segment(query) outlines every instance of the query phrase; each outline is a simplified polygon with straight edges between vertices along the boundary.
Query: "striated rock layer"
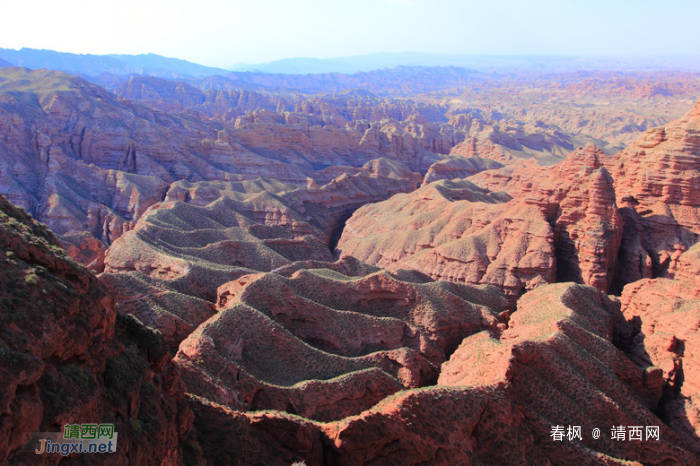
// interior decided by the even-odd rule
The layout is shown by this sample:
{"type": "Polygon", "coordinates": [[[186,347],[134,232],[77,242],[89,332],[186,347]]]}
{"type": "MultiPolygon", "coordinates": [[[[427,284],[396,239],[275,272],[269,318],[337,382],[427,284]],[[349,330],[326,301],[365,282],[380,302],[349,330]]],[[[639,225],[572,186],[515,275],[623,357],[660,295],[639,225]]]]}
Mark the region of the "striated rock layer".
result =
{"type": "Polygon", "coordinates": [[[664,126],[652,129],[644,133],[638,141],[614,157],[610,172],[614,176],[617,199],[625,218],[626,230],[623,246],[627,276],[626,283],[647,277],[671,276],[681,253],[697,242],[700,232],[700,102],[688,114],[664,126]]]}
{"type": "Polygon", "coordinates": [[[398,392],[363,412],[333,422],[321,423],[276,411],[240,412],[198,396],[189,397],[190,405],[197,414],[196,428],[212,436],[203,445],[214,461],[246,464],[263,457],[266,464],[279,465],[302,460],[311,465],[331,464],[346,465],[383,464],[420,465],[476,464],[493,465],[559,464],[564,465],[627,465],[696,464],[700,459],[680,437],[651,413],[661,396],[661,369],[638,367],[616,347],[629,329],[616,304],[594,288],[570,284],[544,285],[524,296],[508,330],[497,336],[485,331],[468,336],[444,365],[437,386],[398,392]],[[659,440],[627,440],[612,439],[613,426],[659,426],[659,440]],[[222,426],[226,426],[251,445],[265,445],[261,452],[241,447],[229,436],[222,447],[222,426]],[[567,427],[581,426],[581,438],[567,439],[567,427]],[[552,426],[562,426],[565,438],[560,441],[551,438],[552,426]],[[591,434],[595,428],[601,429],[601,437],[595,440],[591,434]]]}
{"type": "Polygon", "coordinates": [[[554,255],[553,232],[540,209],[521,200],[511,201],[507,194],[486,191],[465,180],[447,181],[443,180],[425,186],[409,194],[397,195],[386,201],[362,207],[349,220],[337,247],[342,257],[353,257],[389,270],[414,269],[435,278],[475,284],[490,284],[503,288],[509,294],[516,297],[541,284],[553,282],[556,276],[554,255]]]}
{"type": "Polygon", "coordinates": [[[453,157],[451,158],[442,160],[431,165],[424,177],[422,185],[443,179],[451,180],[458,179],[463,179],[476,174],[485,170],[492,170],[504,167],[500,163],[478,157],[453,157]]]}
{"type": "Polygon", "coordinates": [[[673,280],[664,278],[640,280],[625,286],[621,298],[623,314],[632,325],[630,356],[633,360],[644,367],[654,367],[663,372],[664,394],[658,411],[661,418],[685,440],[696,452],[700,451],[700,365],[697,360],[700,354],[700,280],[696,270],[698,254],[700,247],[697,245],[681,256],[681,268],[677,273],[682,278],[673,280]]]}
{"type": "Polygon", "coordinates": [[[360,415],[323,427],[340,453],[339,464],[370,464],[375,461],[391,464],[620,464],[663,464],[666,460],[676,464],[694,464],[699,458],[683,449],[684,444],[673,431],[663,425],[649,410],[654,407],[659,391],[647,386],[645,371],[633,364],[613,344],[616,323],[623,319],[611,300],[592,288],[567,284],[542,286],[525,296],[508,329],[498,340],[484,333],[469,336],[443,367],[438,387],[401,393],[360,415]],[[616,425],[660,425],[662,441],[656,442],[620,442],[611,439],[611,426],[616,425]],[[566,433],[568,426],[581,426],[582,439],[558,441],[551,438],[552,426],[561,425],[566,433]],[[602,437],[596,440],[590,435],[594,428],[602,429],[602,437]]]}
{"type": "Polygon", "coordinates": [[[623,220],[617,206],[613,179],[605,166],[610,163],[610,158],[592,144],[571,153],[565,160],[550,168],[545,169],[530,165],[483,172],[469,179],[483,188],[506,191],[510,195],[529,204],[538,206],[552,226],[557,263],[557,281],[571,281],[587,284],[605,292],[610,291],[617,274],[618,256],[623,234],[623,220]]]}
{"type": "Polygon", "coordinates": [[[124,99],[74,76],[54,71],[10,68],[0,70],[0,191],[12,202],[25,208],[61,235],[86,231],[108,245],[129,230],[150,206],[163,200],[170,184],[177,180],[198,181],[236,181],[266,177],[297,186],[305,186],[310,178],[323,184],[344,173],[356,174],[364,164],[385,156],[422,172],[443,156],[433,152],[452,139],[444,135],[426,118],[412,117],[410,109],[397,112],[403,121],[392,120],[370,127],[368,122],[353,122],[352,112],[344,123],[325,122],[323,118],[301,112],[276,113],[263,107],[243,108],[243,114],[233,122],[212,121],[195,112],[155,111],[142,104],[124,99]]]}
{"type": "MultiPolygon", "coordinates": [[[[87,231],[107,245],[130,229],[148,207],[162,200],[169,184],[178,181],[235,181],[267,177],[297,186],[305,186],[309,178],[322,185],[343,173],[353,174],[365,163],[382,157],[400,162],[416,172],[425,173],[432,167],[431,180],[471,171],[474,167],[458,167],[466,156],[488,158],[513,166],[531,157],[546,165],[558,162],[576,147],[592,142],[611,154],[622,148],[616,141],[622,132],[625,142],[643,130],[676,116],[683,94],[691,95],[697,86],[683,80],[670,85],[664,75],[642,79],[641,94],[652,99],[660,88],[667,102],[673,96],[673,105],[641,99],[629,90],[641,88],[635,79],[594,80],[605,85],[604,99],[589,106],[570,106],[571,96],[580,99],[587,94],[573,84],[552,89],[551,83],[525,76],[506,81],[477,78],[483,89],[462,90],[471,95],[447,99],[438,95],[414,96],[418,89],[408,83],[417,78],[413,69],[388,70],[393,78],[378,78],[382,85],[401,86],[400,98],[379,97],[365,90],[347,90],[340,82],[357,78],[340,75],[325,76],[327,86],[308,88],[309,93],[343,91],[325,95],[300,93],[297,89],[281,90],[278,83],[316,78],[264,75],[257,78],[278,82],[271,91],[262,84],[245,83],[252,74],[237,75],[233,80],[218,76],[186,83],[144,76],[96,79],[116,91],[116,95],[83,79],[56,71],[1,68],[0,79],[0,192],[61,234],[87,231]],[[501,104],[505,90],[520,97],[523,110],[508,113],[501,104]],[[616,95],[623,101],[611,107],[609,98],[616,95]]],[[[455,79],[456,69],[444,69],[432,77],[433,68],[418,72],[424,78],[455,79]]],[[[562,80],[590,84],[591,77],[565,75],[562,80]]]]}
{"type": "Polygon", "coordinates": [[[435,277],[469,283],[487,283],[502,287],[515,297],[544,282],[571,281],[591,285],[606,293],[610,290],[617,273],[618,254],[623,234],[623,221],[617,207],[612,177],[604,166],[610,159],[591,144],[570,154],[565,161],[549,169],[529,165],[484,171],[469,178],[483,190],[465,181],[439,182],[423,186],[420,190],[360,209],[348,222],[338,247],[342,255],[355,257],[384,268],[411,268],[435,277]]]}
{"type": "MultiPolygon", "coordinates": [[[[503,295],[492,287],[471,287],[443,282],[420,283],[405,281],[382,271],[359,277],[351,277],[319,265],[305,264],[315,268],[281,272],[289,277],[273,273],[248,275],[220,287],[217,300],[218,313],[202,325],[181,344],[175,361],[182,369],[190,392],[235,409],[244,410],[275,409],[322,421],[334,420],[359,413],[403,388],[414,388],[434,383],[438,375],[438,367],[466,335],[483,330],[497,332],[498,314],[506,305],[503,295]]],[[[345,268],[350,264],[339,262],[334,268],[345,268]]]]}
{"type": "MultiPolygon", "coordinates": [[[[396,193],[416,189],[421,177],[396,162],[380,159],[368,163],[353,175],[343,174],[324,186],[319,186],[312,182],[305,188],[298,188],[277,181],[261,179],[238,182],[178,182],[173,184],[164,201],[154,206],[138,221],[133,230],[120,237],[110,248],[104,260],[110,283],[119,288],[119,281],[139,280],[152,289],[141,291],[145,296],[133,293],[114,292],[130,303],[171,291],[214,302],[218,286],[248,273],[273,270],[299,260],[334,261],[331,251],[346,218],[357,208],[365,203],[384,199],[396,193]]],[[[203,320],[196,317],[176,332],[179,336],[170,342],[176,345],[203,320]]],[[[186,299],[180,304],[170,302],[180,310],[169,310],[182,318],[190,311],[186,299]]],[[[169,335],[175,335],[171,321],[168,331],[153,321],[155,314],[143,321],[169,335]]],[[[154,313],[164,315],[160,310],[154,313]]]]}

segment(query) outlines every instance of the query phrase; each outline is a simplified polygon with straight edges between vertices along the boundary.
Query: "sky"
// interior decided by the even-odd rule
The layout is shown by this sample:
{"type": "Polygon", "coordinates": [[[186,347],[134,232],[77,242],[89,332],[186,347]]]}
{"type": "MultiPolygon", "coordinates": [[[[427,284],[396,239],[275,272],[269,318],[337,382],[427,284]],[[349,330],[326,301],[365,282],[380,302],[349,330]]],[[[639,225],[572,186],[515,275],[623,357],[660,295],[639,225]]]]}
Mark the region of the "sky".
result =
{"type": "Polygon", "coordinates": [[[207,65],[228,68],[239,63],[263,63],[279,59],[300,57],[329,58],[381,52],[420,52],[477,55],[651,56],[700,55],[699,0],[425,0],[197,0],[1,0],[0,47],[17,49],[26,47],[76,53],[107,54],[113,53],[128,54],[154,53],[207,65]]]}

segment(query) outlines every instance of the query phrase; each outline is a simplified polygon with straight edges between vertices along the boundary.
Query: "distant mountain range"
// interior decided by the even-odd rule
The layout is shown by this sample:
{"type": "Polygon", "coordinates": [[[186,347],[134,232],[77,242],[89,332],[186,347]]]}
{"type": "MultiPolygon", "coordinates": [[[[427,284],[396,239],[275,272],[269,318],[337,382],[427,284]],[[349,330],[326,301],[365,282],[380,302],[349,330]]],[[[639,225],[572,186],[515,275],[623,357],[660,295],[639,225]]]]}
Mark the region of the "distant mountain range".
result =
{"type": "Polygon", "coordinates": [[[187,77],[200,78],[215,75],[226,75],[231,71],[205,66],[179,59],[163,57],[155,54],[135,55],[103,55],[77,54],[26,48],[18,50],[0,48],[0,68],[6,62],[12,65],[33,69],[53,69],[86,76],[98,76],[105,73],[116,75],[147,75],[168,78],[183,78],[187,77]]]}
{"type": "Polygon", "coordinates": [[[348,74],[402,66],[443,67],[450,66],[470,68],[484,59],[454,55],[404,52],[402,53],[376,53],[365,55],[325,59],[311,58],[291,58],[259,64],[240,64],[232,66],[231,71],[244,71],[291,74],[308,74],[341,73],[348,74]]]}
{"type": "Polygon", "coordinates": [[[403,52],[401,53],[376,53],[365,55],[325,59],[309,58],[292,58],[259,64],[239,64],[232,67],[232,71],[243,71],[291,74],[356,73],[403,66],[418,67],[451,67],[464,68],[486,72],[534,71],[555,72],[580,71],[659,71],[672,70],[696,72],[700,70],[700,56],[689,57],[595,57],[549,56],[472,56],[468,55],[403,52]]]}
{"type": "MultiPolygon", "coordinates": [[[[98,78],[101,83],[108,82],[114,77],[136,75],[147,75],[170,79],[196,79],[219,75],[236,79],[249,80],[240,73],[300,75],[313,74],[317,75],[350,74],[404,67],[467,69],[472,71],[506,73],[516,72],[555,73],[577,71],[665,71],[670,70],[700,72],[700,57],[622,58],[521,56],[476,56],[406,52],[398,53],[382,53],[326,59],[308,58],[292,58],[259,64],[237,64],[229,70],[201,65],[184,60],[151,54],[137,55],[104,55],[76,54],[26,48],[18,50],[0,48],[0,66],[18,66],[33,69],[47,68],[67,72],[89,78],[98,78]]],[[[262,83],[265,78],[253,80],[262,83]]]]}

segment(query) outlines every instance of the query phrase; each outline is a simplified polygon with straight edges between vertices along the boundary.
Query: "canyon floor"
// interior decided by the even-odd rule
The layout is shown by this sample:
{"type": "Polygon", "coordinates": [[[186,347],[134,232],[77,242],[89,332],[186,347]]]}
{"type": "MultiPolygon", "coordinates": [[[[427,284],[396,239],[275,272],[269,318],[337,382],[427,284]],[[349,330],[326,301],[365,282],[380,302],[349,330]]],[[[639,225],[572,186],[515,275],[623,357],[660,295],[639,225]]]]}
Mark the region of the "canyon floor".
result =
{"type": "Polygon", "coordinates": [[[240,465],[700,465],[700,305],[700,74],[668,72],[585,72],[490,74],[452,68],[399,68],[366,73],[299,76],[245,73],[177,81],[149,76],[86,76],[5,66],[0,75],[0,464],[240,465]],[[66,424],[111,423],[119,434],[117,451],[109,455],[36,455],[29,446],[32,432],[62,432],[66,424]]]}

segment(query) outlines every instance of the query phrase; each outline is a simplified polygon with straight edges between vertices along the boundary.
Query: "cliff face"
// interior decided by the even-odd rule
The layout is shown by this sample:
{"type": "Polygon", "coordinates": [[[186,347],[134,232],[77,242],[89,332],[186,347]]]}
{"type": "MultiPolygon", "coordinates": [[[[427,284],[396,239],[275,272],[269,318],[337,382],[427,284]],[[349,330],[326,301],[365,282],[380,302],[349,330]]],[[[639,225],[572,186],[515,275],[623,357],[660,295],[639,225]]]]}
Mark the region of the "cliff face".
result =
{"type": "Polygon", "coordinates": [[[604,165],[608,157],[591,145],[574,152],[557,166],[547,169],[529,165],[485,171],[468,178],[486,190],[467,182],[437,182],[423,187],[418,191],[358,210],[349,221],[339,243],[339,248],[344,256],[353,256],[384,268],[412,268],[432,276],[470,283],[487,283],[502,287],[515,296],[540,284],[557,281],[573,281],[590,285],[607,292],[615,277],[623,224],[616,205],[613,180],[604,165]],[[508,194],[496,192],[504,189],[508,194]]]}
{"type": "MultiPolygon", "coordinates": [[[[6,149],[0,156],[0,192],[17,205],[21,205],[60,234],[86,231],[108,245],[131,228],[148,207],[162,200],[169,184],[175,181],[236,181],[264,176],[302,187],[310,178],[322,185],[343,173],[352,174],[369,161],[382,157],[401,162],[412,171],[424,173],[435,165],[427,180],[447,178],[435,173],[472,174],[474,167],[456,168],[462,157],[486,157],[511,165],[532,157],[547,165],[561,160],[576,147],[591,142],[613,154],[618,146],[609,141],[589,136],[602,132],[596,116],[582,122],[591,132],[571,127],[570,119],[558,123],[566,128],[542,121],[561,118],[558,111],[533,119],[529,113],[509,114],[493,110],[493,102],[483,101],[485,94],[478,94],[478,107],[465,107],[460,97],[446,103],[427,96],[415,99],[379,97],[367,91],[356,90],[322,96],[271,92],[261,85],[258,93],[240,89],[239,83],[221,78],[185,83],[149,77],[135,77],[117,85],[114,94],[81,79],[59,72],[6,68],[0,73],[4,79],[0,87],[0,141],[6,149]],[[458,161],[438,165],[449,153],[458,161]]],[[[651,126],[653,121],[665,122],[665,116],[649,117],[639,124],[637,116],[623,130],[632,135],[651,126]]],[[[483,83],[488,88],[502,92],[501,83],[483,83]]],[[[551,90],[537,89],[538,98],[550,97],[551,90]]],[[[674,91],[680,96],[692,90],[687,86],[674,91]]],[[[605,122],[614,120],[613,116],[605,112],[605,122]]],[[[416,77],[406,76],[407,83],[416,77]]]]}
{"type": "Polygon", "coordinates": [[[122,101],[112,94],[75,77],[52,71],[31,71],[12,68],[3,83],[0,101],[0,140],[6,149],[0,158],[0,186],[10,201],[23,206],[50,225],[58,233],[88,231],[99,239],[110,242],[129,228],[131,221],[137,218],[151,205],[161,200],[169,183],[177,175],[176,159],[185,160],[205,171],[204,150],[192,145],[193,138],[207,133],[207,129],[194,121],[155,113],[143,107],[122,101]]]}
{"type": "MultiPolygon", "coordinates": [[[[700,335],[697,328],[700,323],[700,283],[697,273],[683,276],[689,270],[683,266],[679,272],[680,278],[674,279],[663,278],[638,280],[625,286],[621,298],[623,312],[626,319],[634,324],[631,333],[631,359],[643,367],[656,367],[663,375],[663,396],[658,410],[660,418],[675,431],[696,451],[700,451],[700,442],[698,438],[700,431],[700,395],[698,355],[700,348],[700,335]]],[[[697,245],[681,256],[681,264],[688,263],[683,256],[687,254],[697,256],[697,245]]]]}
{"type": "Polygon", "coordinates": [[[509,196],[503,193],[489,193],[464,180],[451,182],[439,181],[406,195],[395,196],[389,200],[361,208],[348,221],[338,246],[342,257],[352,256],[380,267],[395,270],[403,268],[414,269],[436,278],[466,283],[496,285],[517,296],[541,284],[555,281],[555,271],[552,230],[540,210],[523,202],[509,201],[509,196]]]}
{"type": "Polygon", "coordinates": [[[571,281],[588,284],[606,293],[610,290],[617,273],[618,254],[623,232],[623,221],[616,204],[613,179],[604,165],[608,158],[592,146],[574,152],[554,170],[544,185],[553,189],[556,183],[567,187],[561,200],[557,202],[558,195],[550,200],[552,209],[556,206],[557,211],[554,230],[557,259],[558,281],[571,281]]]}
{"type": "Polygon", "coordinates": [[[616,155],[611,166],[611,172],[615,180],[616,194],[625,219],[626,229],[623,248],[629,282],[645,277],[658,276],[671,276],[681,253],[696,243],[700,234],[700,198],[698,194],[700,187],[700,104],[696,104],[695,108],[685,116],[664,126],[647,131],[638,142],[616,155]]]}
{"type": "Polygon", "coordinates": [[[64,458],[59,455],[39,457],[32,451],[25,453],[21,451],[28,440],[26,434],[34,432],[63,432],[63,424],[112,422],[120,434],[114,460],[148,464],[179,464],[184,456],[180,443],[191,430],[192,414],[183,399],[184,387],[159,334],[132,318],[117,316],[113,299],[92,273],[69,258],[58,245],[52,233],[0,197],[0,292],[2,332],[0,336],[0,409],[2,440],[0,444],[0,461],[4,464],[25,464],[39,461],[43,464],[57,464],[64,458]],[[142,441],[143,436],[148,436],[149,442],[142,441]]]}
{"type": "Polygon", "coordinates": [[[591,144],[571,153],[565,160],[550,168],[535,167],[531,163],[499,170],[482,172],[469,179],[478,185],[491,190],[505,190],[508,194],[529,204],[538,206],[553,228],[555,251],[557,262],[557,280],[588,284],[606,292],[611,289],[617,277],[618,257],[623,231],[623,220],[616,202],[614,181],[606,167],[611,163],[611,158],[591,144]]]}

